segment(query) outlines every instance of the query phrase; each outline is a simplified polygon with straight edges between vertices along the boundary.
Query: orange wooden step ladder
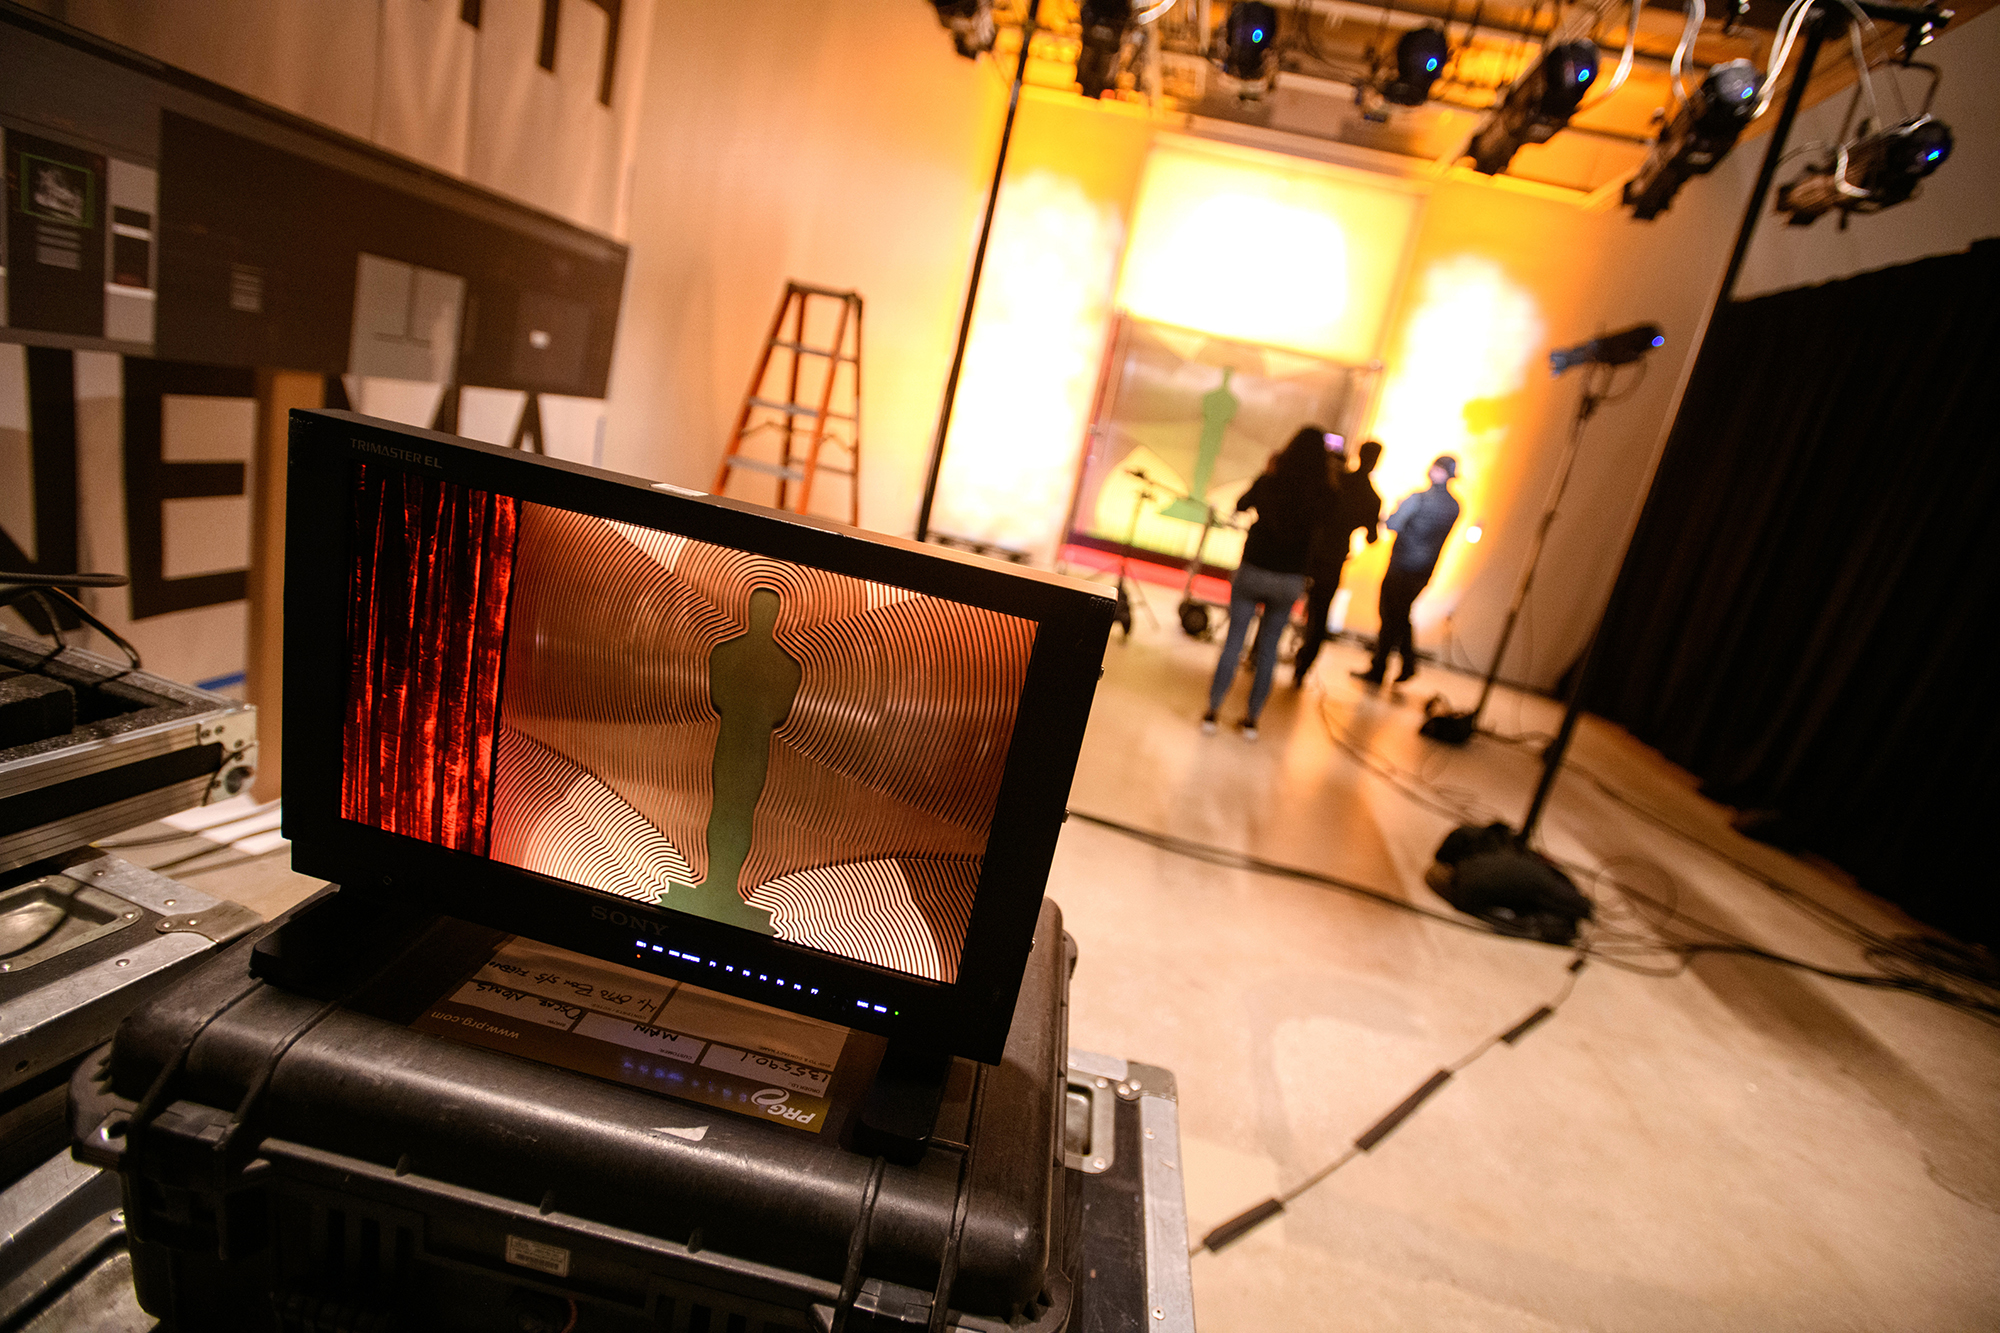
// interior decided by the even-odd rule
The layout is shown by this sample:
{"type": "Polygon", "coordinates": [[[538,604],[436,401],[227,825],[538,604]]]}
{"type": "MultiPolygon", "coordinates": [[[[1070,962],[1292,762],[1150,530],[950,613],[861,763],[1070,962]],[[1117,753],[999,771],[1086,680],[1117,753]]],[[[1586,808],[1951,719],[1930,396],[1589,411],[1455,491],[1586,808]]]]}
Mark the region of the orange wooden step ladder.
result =
{"type": "Polygon", "coordinates": [[[857,292],[833,290],[790,281],[778,307],[718,471],[714,494],[725,494],[734,472],[740,469],[776,478],[775,507],[802,514],[808,513],[816,478],[827,473],[848,480],[848,523],[859,526],[860,368],[863,299],[857,292]],[[776,447],[745,453],[747,443],[775,439],[776,447]],[[831,462],[822,462],[822,449],[836,450],[831,462]],[[815,317],[809,317],[809,308],[816,299],[822,303],[815,317]],[[808,343],[808,332],[822,342],[808,343]]]}

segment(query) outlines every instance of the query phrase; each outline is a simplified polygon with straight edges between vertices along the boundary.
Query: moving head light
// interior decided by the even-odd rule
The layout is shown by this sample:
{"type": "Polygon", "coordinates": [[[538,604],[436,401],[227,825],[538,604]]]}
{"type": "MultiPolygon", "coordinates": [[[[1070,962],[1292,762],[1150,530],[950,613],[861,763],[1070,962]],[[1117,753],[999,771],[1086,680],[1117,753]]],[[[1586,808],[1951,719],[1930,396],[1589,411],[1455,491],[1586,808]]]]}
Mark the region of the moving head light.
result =
{"type": "Polygon", "coordinates": [[[1762,77],[1750,61],[1739,58],[1713,67],[1698,90],[1683,105],[1677,115],[1660,132],[1638,174],[1624,186],[1623,201],[1633,207],[1636,219],[1651,220],[1667,207],[1688,176],[1707,173],[1731,150],[1741,131],[1756,114],[1762,77]]]}
{"type": "Polygon", "coordinates": [[[1511,89],[1473,138],[1469,149],[1477,172],[1490,175],[1503,172],[1521,145],[1545,143],[1568,122],[1597,73],[1597,48],[1590,41],[1580,40],[1549,46],[1534,70],[1511,89]]]}
{"type": "Polygon", "coordinates": [[[932,0],[941,25],[951,32],[957,53],[964,58],[975,58],[993,47],[996,32],[991,0],[932,0]]]}
{"type": "Polygon", "coordinates": [[[1425,27],[1406,32],[1398,42],[1396,50],[1397,73],[1395,78],[1384,85],[1381,91],[1387,101],[1405,106],[1418,106],[1428,100],[1431,86],[1439,76],[1449,52],[1445,35],[1437,28],[1425,27]]]}
{"type": "Polygon", "coordinates": [[[1083,0],[1079,16],[1082,27],[1082,45],[1077,58],[1077,80],[1084,96],[1095,99],[1115,85],[1124,38],[1133,20],[1132,0],[1083,0]]]}
{"type": "Polygon", "coordinates": [[[1226,75],[1248,83],[1261,82],[1266,78],[1277,31],[1277,13],[1270,4],[1245,1],[1231,5],[1224,27],[1221,66],[1226,75]]]}
{"type": "Polygon", "coordinates": [[[1663,331],[1657,325],[1646,323],[1593,339],[1566,349],[1552,351],[1549,358],[1552,374],[1557,375],[1576,365],[1599,364],[1613,366],[1634,362],[1665,343],[1663,331]]]}
{"type": "Polygon", "coordinates": [[[1779,189],[1776,207],[1795,226],[1809,225],[1829,210],[1839,209],[1844,226],[1848,214],[1875,212],[1912,198],[1921,182],[1949,157],[1954,142],[1948,126],[1926,114],[1839,146],[1832,160],[1808,166],[1803,177],[1779,189]]]}

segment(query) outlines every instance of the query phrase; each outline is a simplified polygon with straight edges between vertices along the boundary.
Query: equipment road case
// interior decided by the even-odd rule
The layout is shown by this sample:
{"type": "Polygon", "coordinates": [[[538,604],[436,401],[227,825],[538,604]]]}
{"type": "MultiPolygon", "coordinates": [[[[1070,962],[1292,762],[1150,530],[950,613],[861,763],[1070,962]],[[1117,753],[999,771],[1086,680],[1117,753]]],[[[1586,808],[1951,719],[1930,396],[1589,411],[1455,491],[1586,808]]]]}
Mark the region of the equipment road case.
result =
{"type": "Polygon", "coordinates": [[[1071,1327],[1085,1172],[1065,1167],[1067,989],[1074,953],[1054,904],[1045,902],[1001,1064],[956,1063],[928,1150],[908,1167],[853,1152],[837,1115],[816,1135],[773,1118],[702,1106],[410,1029],[438,990],[489,953],[500,934],[441,917],[383,924],[366,980],[327,1000],[252,975],[249,939],[128,1020],[101,1059],[86,1062],[72,1085],[72,1128],[79,1158],[120,1172],[138,1301],[177,1329],[667,1329],[703,1333],[920,1327],[1053,1332],[1071,1327]]]}
{"type": "Polygon", "coordinates": [[[1079,1259],[1075,1270],[1077,1300],[1070,1333],[1193,1333],[1194,1324],[1176,1084],[1169,1070],[1089,1052],[1071,1050],[1065,1104],[1065,1161],[1081,1178],[1079,1259]]]}

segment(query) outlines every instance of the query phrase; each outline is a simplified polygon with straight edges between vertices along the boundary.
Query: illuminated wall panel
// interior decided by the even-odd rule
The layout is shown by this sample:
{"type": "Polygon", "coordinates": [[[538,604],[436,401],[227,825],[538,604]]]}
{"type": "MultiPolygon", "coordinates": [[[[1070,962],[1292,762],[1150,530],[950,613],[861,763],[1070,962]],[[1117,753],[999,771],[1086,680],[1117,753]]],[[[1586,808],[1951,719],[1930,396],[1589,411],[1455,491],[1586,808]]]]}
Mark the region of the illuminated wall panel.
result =
{"type": "Polygon", "coordinates": [[[1152,127],[1138,115],[1064,97],[1036,97],[1024,103],[999,201],[933,513],[935,530],[1023,548],[1044,564],[1052,557],[1069,507],[1112,312],[1112,296],[1130,205],[1152,127]]]}
{"type": "Polygon", "coordinates": [[[1375,360],[1423,198],[1389,177],[1376,183],[1353,173],[1278,155],[1170,137],[1157,141],[1147,163],[1118,292],[1118,305],[1137,316],[1245,341],[1272,344],[1348,363],[1375,360]]]}
{"type": "MultiPolygon", "coordinates": [[[[1546,326],[1537,297],[1492,258],[1461,251],[1420,262],[1399,334],[1390,355],[1388,377],[1372,433],[1388,445],[1375,480],[1389,508],[1404,495],[1428,485],[1427,467],[1438,454],[1453,454],[1460,462],[1460,478],[1453,486],[1465,515],[1439,566],[1421,621],[1428,623],[1454,606],[1460,582],[1455,567],[1466,554],[1461,537],[1486,511],[1486,504],[1531,367],[1546,355],[1546,326]]],[[[1505,462],[1510,476],[1521,464],[1516,457],[1505,462]]]]}

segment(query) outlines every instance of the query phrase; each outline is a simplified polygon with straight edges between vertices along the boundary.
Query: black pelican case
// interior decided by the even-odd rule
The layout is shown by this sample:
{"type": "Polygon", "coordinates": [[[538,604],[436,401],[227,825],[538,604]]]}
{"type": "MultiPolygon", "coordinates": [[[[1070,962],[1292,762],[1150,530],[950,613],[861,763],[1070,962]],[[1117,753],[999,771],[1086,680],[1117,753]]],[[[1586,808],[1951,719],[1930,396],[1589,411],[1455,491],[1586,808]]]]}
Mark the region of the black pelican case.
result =
{"type": "MultiPolygon", "coordinates": [[[[933,1328],[1048,1333],[1073,1327],[1081,1185],[1062,1157],[1068,983],[1075,956],[1054,903],[1045,902],[1001,1064],[953,1063],[931,1142],[909,1166],[854,1151],[852,1127],[831,1116],[821,1135],[682,1101],[409,1029],[441,978],[464,974],[504,936],[445,917],[379,923],[345,968],[354,985],[297,987],[269,981],[286,951],[303,976],[349,947],[301,931],[245,940],[128,1019],[99,1058],[85,1062],[71,1086],[71,1119],[77,1157],[119,1171],[139,1304],[171,1329],[675,1330],[690,1333],[933,1328]]],[[[835,1081],[868,1080],[844,1064],[835,1081]]]]}

